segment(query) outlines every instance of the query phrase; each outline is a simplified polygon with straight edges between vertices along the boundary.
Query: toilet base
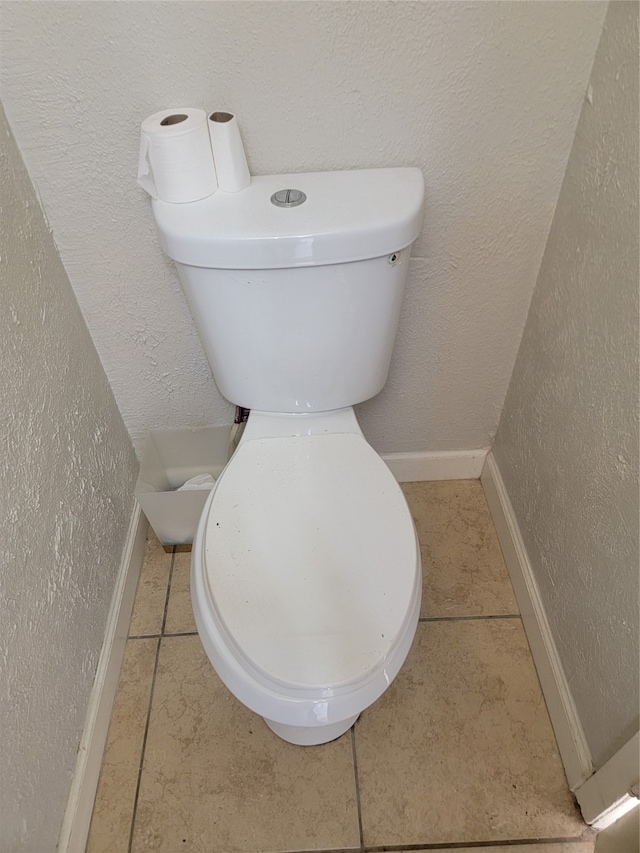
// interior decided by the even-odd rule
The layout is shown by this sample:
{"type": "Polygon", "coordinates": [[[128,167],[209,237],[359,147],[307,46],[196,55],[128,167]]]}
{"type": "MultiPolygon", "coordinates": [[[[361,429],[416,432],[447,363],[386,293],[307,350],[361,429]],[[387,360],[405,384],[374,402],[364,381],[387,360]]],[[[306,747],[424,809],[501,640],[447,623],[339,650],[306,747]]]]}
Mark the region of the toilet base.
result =
{"type": "Polygon", "coordinates": [[[286,725],[263,718],[268,727],[280,738],[295,745],[320,745],[336,739],[350,729],[360,714],[356,714],[352,717],[334,724],[308,727],[286,725]]]}

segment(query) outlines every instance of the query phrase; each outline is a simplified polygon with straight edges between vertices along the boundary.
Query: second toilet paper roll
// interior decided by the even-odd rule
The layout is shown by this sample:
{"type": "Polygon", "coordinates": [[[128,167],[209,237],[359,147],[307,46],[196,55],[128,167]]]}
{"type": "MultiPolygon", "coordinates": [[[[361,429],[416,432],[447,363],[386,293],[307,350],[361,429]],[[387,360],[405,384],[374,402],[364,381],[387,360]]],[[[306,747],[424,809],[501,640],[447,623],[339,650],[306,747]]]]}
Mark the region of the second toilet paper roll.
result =
{"type": "Polygon", "coordinates": [[[237,120],[233,113],[217,111],[210,114],[208,124],[219,186],[222,191],[231,193],[240,191],[250,186],[250,176],[237,120]]]}
{"type": "Polygon", "coordinates": [[[207,115],[203,110],[194,108],[182,108],[171,110],[163,110],[149,117],[142,123],[139,161],[138,182],[151,196],[167,202],[184,203],[203,199],[215,192],[218,186],[208,127],[207,115]]]}

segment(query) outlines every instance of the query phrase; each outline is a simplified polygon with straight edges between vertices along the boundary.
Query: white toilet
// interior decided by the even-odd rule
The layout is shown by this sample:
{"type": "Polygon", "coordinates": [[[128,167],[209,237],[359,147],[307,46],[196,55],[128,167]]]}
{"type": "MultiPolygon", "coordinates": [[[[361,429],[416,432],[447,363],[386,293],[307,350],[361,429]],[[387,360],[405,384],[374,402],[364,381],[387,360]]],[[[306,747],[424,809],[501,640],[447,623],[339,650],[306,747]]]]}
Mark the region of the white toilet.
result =
{"type": "Polygon", "coordinates": [[[413,522],[402,491],[384,462],[363,437],[352,406],[379,393],[386,380],[409,263],[410,247],[420,231],[423,211],[423,179],[418,169],[399,168],[254,177],[249,188],[235,194],[219,192],[196,203],[170,204],[154,200],[153,209],[163,250],[175,261],[221,393],[231,402],[252,410],[242,438],[206,502],[193,545],[191,574],[192,600],[199,634],[211,663],[229,690],[282,738],[294,744],[320,744],[338,737],[384,692],[403,664],[416,631],[421,595],[420,553],[413,522]]]}

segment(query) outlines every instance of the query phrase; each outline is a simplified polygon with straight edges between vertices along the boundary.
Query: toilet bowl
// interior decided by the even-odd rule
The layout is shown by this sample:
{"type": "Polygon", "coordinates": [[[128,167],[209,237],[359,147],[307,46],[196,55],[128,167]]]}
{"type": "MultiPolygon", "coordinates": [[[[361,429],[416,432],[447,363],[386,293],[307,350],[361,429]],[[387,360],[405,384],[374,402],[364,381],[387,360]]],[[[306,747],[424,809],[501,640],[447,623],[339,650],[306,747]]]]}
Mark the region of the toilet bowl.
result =
{"type": "Polygon", "coordinates": [[[386,382],[413,245],[422,225],[424,191],[422,173],[414,167],[252,177],[250,187],[238,193],[219,192],[201,201],[179,205],[152,201],[161,246],[175,262],[219,390],[227,400],[252,411],[239,445],[208,498],[193,543],[191,585],[198,632],[211,663],[231,692],[284,739],[297,744],[319,744],[339,737],[390,684],[408,653],[418,620],[421,589],[420,555],[412,519],[399,484],[362,434],[352,407],[378,394],[386,382]]]}
{"type": "Polygon", "coordinates": [[[395,677],[408,652],[418,621],[421,584],[420,554],[412,519],[402,492],[388,468],[363,437],[352,408],[335,412],[299,415],[252,412],[239,445],[207,501],[193,542],[191,573],[192,600],[198,631],[207,654],[222,681],[243,704],[264,718],[268,726],[283,739],[299,745],[321,744],[339,736],[381,695],[395,677]]]}

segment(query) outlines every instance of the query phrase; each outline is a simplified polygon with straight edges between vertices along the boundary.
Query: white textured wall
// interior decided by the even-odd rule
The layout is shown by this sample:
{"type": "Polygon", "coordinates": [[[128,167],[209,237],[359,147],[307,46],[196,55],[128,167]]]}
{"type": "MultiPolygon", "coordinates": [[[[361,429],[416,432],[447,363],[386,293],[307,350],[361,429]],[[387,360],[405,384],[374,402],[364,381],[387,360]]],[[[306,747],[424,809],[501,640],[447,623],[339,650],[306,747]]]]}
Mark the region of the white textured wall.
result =
{"type": "Polygon", "coordinates": [[[638,331],[639,224],[638,209],[638,3],[614,2],[610,5],[589,84],[590,100],[584,104],[496,440],[494,451],[517,515],[595,765],[599,767],[638,730],[638,570],[638,331]]]}
{"type": "Polygon", "coordinates": [[[8,852],[52,853],[56,848],[115,581],[133,505],[132,493],[137,467],[133,450],[30,182],[0,108],[0,280],[0,530],[0,850],[8,852]]]}
{"type": "Polygon", "coordinates": [[[30,173],[39,191],[61,255],[125,421],[138,448],[145,429],[229,422],[230,408],[217,392],[171,263],[158,250],[147,196],[135,183],[140,120],[161,108],[185,105],[230,109],[239,115],[251,169],[256,173],[403,165],[422,166],[427,188],[426,228],[418,241],[389,384],[378,398],[359,407],[364,431],[379,451],[468,449],[489,446],[496,428],[563,175],[605,11],[603,3],[455,2],[371,2],[4,3],[2,30],[3,95],[6,111],[30,173]]]}

